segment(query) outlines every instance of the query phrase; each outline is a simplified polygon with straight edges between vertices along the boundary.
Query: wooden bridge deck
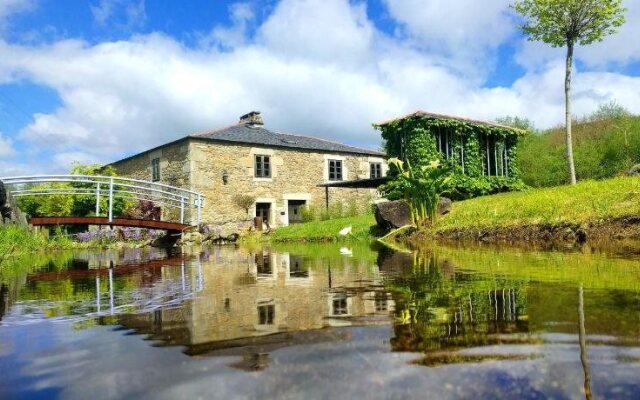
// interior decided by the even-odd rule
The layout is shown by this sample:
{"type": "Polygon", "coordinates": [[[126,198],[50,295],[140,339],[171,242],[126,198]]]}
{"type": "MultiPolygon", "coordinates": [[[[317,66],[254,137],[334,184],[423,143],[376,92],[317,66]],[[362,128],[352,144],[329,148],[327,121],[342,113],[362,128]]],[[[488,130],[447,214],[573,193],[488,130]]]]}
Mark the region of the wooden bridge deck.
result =
{"type": "Polygon", "coordinates": [[[113,226],[132,227],[152,229],[163,230],[170,232],[180,232],[190,227],[190,225],[172,222],[153,220],[149,220],[122,218],[114,218],[110,223],[108,217],[76,217],[71,216],[67,217],[33,217],[28,222],[33,226],[77,225],[102,225],[113,226]]]}

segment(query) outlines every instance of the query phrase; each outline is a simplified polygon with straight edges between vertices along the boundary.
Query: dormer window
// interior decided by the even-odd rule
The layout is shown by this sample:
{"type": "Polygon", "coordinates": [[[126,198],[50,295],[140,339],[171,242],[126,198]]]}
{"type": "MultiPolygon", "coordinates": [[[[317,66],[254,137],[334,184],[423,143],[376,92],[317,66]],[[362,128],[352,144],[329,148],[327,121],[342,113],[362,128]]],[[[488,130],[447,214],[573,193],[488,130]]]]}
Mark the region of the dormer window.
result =
{"type": "Polygon", "coordinates": [[[271,178],[271,171],[270,156],[266,155],[255,155],[255,177],[264,178],[271,178]]]}
{"type": "Polygon", "coordinates": [[[329,166],[328,175],[328,179],[331,181],[339,181],[343,180],[343,171],[342,160],[328,160],[329,166]]]}

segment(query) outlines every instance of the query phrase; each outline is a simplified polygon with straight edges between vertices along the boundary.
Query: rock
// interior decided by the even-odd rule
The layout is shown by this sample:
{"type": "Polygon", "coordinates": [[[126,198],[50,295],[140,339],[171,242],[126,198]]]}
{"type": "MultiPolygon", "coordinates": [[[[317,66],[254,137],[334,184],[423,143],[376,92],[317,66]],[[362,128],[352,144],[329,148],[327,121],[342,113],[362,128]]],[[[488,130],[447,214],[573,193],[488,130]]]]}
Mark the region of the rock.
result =
{"type": "Polygon", "coordinates": [[[241,236],[237,233],[232,233],[232,234],[226,237],[226,240],[230,242],[236,242],[240,237],[241,236]]]}
{"type": "Polygon", "coordinates": [[[382,202],[374,205],[374,212],[376,221],[379,227],[386,230],[396,229],[406,225],[411,225],[413,222],[411,218],[411,211],[407,202],[403,200],[397,200],[395,201],[382,202]]]}
{"type": "Polygon", "coordinates": [[[438,214],[441,215],[445,215],[450,213],[452,208],[452,200],[446,197],[440,197],[438,208],[438,214]]]}
{"type": "Polygon", "coordinates": [[[197,232],[189,232],[182,235],[182,239],[178,241],[179,246],[180,245],[188,245],[201,244],[203,238],[201,233],[197,232]]]}
{"type": "Polygon", "coordinates": [[[640,164],[636,164],[628,171],[628,175],[633,176],[640,176],[640,164]]]}

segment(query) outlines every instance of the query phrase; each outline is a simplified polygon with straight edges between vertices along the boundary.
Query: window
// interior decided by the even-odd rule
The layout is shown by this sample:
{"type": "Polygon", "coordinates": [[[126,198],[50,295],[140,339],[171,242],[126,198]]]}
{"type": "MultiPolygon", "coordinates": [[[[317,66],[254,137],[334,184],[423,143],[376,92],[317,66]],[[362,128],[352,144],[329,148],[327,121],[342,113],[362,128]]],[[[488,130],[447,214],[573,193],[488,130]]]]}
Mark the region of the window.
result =
{"type": "Polygon", "coordinates": [[[257,266],[257,272],[259,276],[268,276],[272,275],[272,271],[271,258],[270,253],[264,252],[260,253],[256,253],[255,257],[255,261],[257,266]]]}
{"type": "Polygon", "coordinates": [[[151,160],[152,172],[152,181],[156,182],[160,180],[160,160],[159,158],[155,158],[151,160]]]}
{"type": "Polygon", "coordinates": [[[377,292],[375,295],[375,308],[376,312],[380,312],[387,311],[387,294],[385,293],[377,292]]]}
{"type": "Polygon", "coordinates": [[[255,177],[267,178],[271,178],[270,156],[262,155],[255,155],[255,177]]]}
{"type": "Polygon", "coordinates": [[[380,178],[382,177],[382,164],[380,163],[370,163],[370,177],[371,179],[380,178]]]}
{"type": "Polygon", "coordinates": [[[261,325],[272,325],[274,322],[275,311],[275,307],[272,303],[268,305],[258,305],[258,323],[261,325]]]}
{"type": "Polygon", "coordinates": [[[290,256],[290,272],[289,276],[292,278],[309,278],[309,271],[304,266],[303,262],[303,258],[295,256],[290,256]]]}
{"type": "Polygon", "coordinates": [[[492,176],[509,176],[509,161],[506,143],[502,141],[498,141],[496,137],[484,135],[480,137],[480,147],[483,163],[483,175],[492,176]]]}
{"type": "Polygon", "coordinates": [[[345,297],[341,297],[333,299],[333,315],[335,316],[346,315],[348,314],[347,302],[347,298],[345,297]]]}
{"type": "Polygon", "coordinates": [[[329,180],[334,181],[338,181],[343,180],[342,164],[342,160],[329,160],[329,172],[328,176],[329,180]]]}

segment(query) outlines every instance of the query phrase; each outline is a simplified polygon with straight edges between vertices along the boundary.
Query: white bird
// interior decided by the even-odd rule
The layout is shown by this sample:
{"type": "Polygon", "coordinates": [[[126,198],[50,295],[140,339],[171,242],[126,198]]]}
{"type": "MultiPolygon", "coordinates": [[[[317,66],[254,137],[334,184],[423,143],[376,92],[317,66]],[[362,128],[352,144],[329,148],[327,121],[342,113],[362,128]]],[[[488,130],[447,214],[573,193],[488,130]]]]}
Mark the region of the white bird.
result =
{"type": "Polygon", "coordinates": [[[352,226],[348,226],[339,231],[339,235],[343,236],[347,236],[347,235],[351,234],[352,228],[352,226]]]}
{"type": "Polygon", "coordinates": [[[340,254],[343,255],[348,256],[352,256],[353,254],[352,250],[346,247],[342,247],[341,249],[340,247],[340,254]]]}

